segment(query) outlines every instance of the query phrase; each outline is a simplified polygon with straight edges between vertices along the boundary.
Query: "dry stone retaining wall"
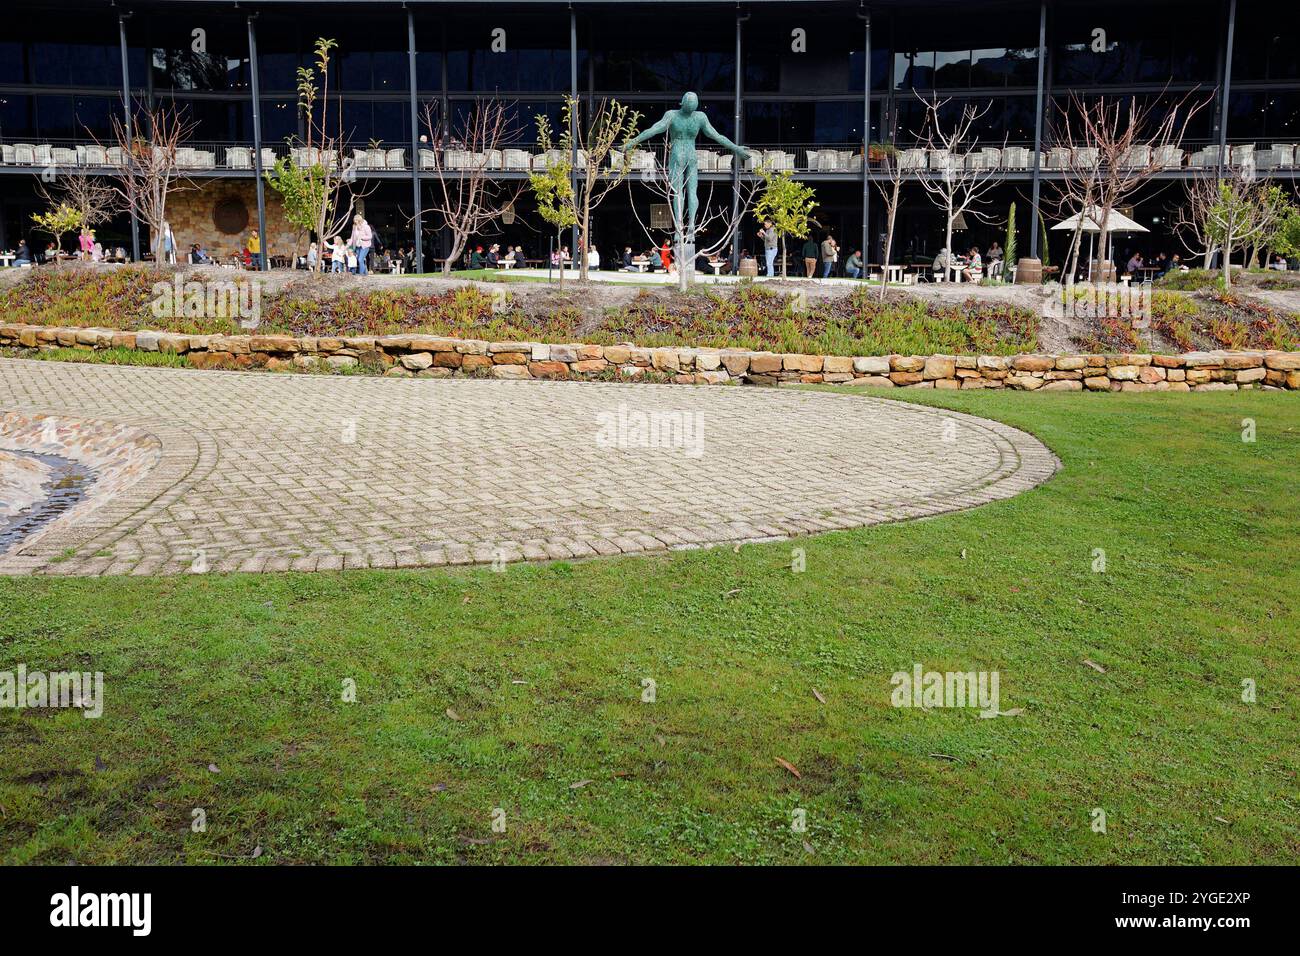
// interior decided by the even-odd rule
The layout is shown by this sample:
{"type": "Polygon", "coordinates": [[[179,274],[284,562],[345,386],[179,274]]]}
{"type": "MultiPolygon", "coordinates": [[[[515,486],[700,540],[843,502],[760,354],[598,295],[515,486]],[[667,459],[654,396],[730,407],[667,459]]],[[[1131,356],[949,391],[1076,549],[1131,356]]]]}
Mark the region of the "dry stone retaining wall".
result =
{"type": "Polygon", "coordinates": [[[1193,352],[1177,355],[1153,354],[907,355],[845,357],[686,347],[644,348],[629,344],[610,345],[497,342],[413,334],[376,337],[298,337],[286,335],[195,335],[5,324],[0,326],[0,346],[48,349],[64,347],[88,350],[115,348],[184,354],[196,368],[342,369],[363,363],[381,366],[393,377],[448,377],[469,375],[505,379],[599,379],[668,381],[681,384],[772,383],[791,382],[945,389],[1006,388],[1029,391],[1203,391],[1249,389],[1300,389],[1300,352],[1260,351],[1193,352]]]}

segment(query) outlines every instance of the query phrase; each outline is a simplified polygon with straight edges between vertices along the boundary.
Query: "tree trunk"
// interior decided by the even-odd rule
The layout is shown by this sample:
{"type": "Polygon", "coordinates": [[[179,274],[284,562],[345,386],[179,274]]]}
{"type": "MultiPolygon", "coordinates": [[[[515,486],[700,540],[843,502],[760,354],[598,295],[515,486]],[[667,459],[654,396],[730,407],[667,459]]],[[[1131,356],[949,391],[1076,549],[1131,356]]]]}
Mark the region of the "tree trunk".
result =
{"type": "Polygon", "coordinates": [[[946,223],[945,241],[948,257],[945,270],[945,280],[952,280],[956,274],[956,269],[954,261],[954,252],[952,246],[953,225],[954,217],[951,205],[949,205],[946,223]]]}
{"type": "MultiPolygon", "coordinates": [[[[884,302],[886,297],[894,231],[897,206],[897,187],[896,185],[895,196],[887,218],[887,231],[883,254],[880,301],[884,302]]],[[[867,272],[867,251],[863,249],[863,275],[865,279],[867,272]]]]}
{"type": "Polygon", "coordinates": [[[786,250],[785,235],[784,232],[781,236],[782,279],[788,278],[788,268],[786,250]]]}
{"type": "Polygon", "coordinates": [[[1225,235],[1222,252],[1223,259],[1222,264],[1222,270],[1224,281],[1225,289],[1231,288],[1230,258],[1232,249],[1232,233],[1230,229],[1225,231],[1225,235]]]}

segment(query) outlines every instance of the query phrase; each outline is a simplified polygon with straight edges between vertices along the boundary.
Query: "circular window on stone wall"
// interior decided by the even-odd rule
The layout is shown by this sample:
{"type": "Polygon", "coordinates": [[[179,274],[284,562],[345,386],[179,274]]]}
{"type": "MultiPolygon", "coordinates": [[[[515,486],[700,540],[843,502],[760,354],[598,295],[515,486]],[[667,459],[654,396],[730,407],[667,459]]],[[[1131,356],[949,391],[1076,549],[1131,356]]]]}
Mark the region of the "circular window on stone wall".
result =
{"type": "Polygon", "coordinates": [[[249,214],[246,204],[240,199],[231,197],[219,200],[215,204],[213,210],[213,221],[216,228],[225,235],[237,235],[243,233],[249,222],[249,214]]]}

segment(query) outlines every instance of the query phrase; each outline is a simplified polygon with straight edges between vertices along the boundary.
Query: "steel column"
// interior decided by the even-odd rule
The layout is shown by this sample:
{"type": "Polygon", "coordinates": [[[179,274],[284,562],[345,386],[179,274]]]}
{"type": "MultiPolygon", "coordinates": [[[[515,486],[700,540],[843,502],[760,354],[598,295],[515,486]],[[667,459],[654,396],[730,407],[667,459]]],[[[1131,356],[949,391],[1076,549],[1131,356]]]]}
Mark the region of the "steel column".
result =
{"type": "Polygon", "coordinates": [[[1223,80],[1220,93],[1219,114],[1219,144],[1218,175],[1222,177],[1227,146],[1227,133],[1230,99],[1236,8],[1236,0],[1229,0],[1227,33],[1225,44],[1223,80]]]}
{"type": "Polygon", "coordinates": [[[1041,228],[1040,195],[1040,179],[1042,132],[1044,112],[1044,91],[1045,69],[1047,52],[1046,47],[1047,0],[1041,0],[1040,7],[1035,126],[1032,189],[1032,206],[1030,248],[1030,258],[1038,258],[1039,252],[1038,245],[1041,228]]]}
{"type": "Polygon", "coordinates": [[[411,152],[412,174],[415,271],[421,274],[424,270],[423,259],[422,211],[421,189],[419,175],[420,166],[417,95],[416,46],[414,16],[413,10],[407,9],[407,21],[409,80],[409,102],[411,133],[411,152]]]}
{"type": "MultiPolygon", "coordinates": [[[[254,148],[254,166],[258,215],[259,247],[259,270],[264,271],[269,270],[269,238],[266,231],[265,200],[262,161],[262,150],[260,116],[260,89],[255,26],[256,13],[247,17],[254,148]]],[[[323,243],[325,237],[317,237],[319,243],[323,243]]]]}
{"type": "MultiPolygon", "coordinates": [[[[124,131],[129,143],[133,136],[133,126],[129,80],[129,69],[126,21],[131,14],[127,12],[119,15],[119,33],[122,85],[124,131]]],[[[130,210],[131,225],[132,255],[133,261],[140,261],[140,248],[138,219],[135,209],[130,210]]],[[[125,161],[130,162],[129,149],[125,161]]]]}

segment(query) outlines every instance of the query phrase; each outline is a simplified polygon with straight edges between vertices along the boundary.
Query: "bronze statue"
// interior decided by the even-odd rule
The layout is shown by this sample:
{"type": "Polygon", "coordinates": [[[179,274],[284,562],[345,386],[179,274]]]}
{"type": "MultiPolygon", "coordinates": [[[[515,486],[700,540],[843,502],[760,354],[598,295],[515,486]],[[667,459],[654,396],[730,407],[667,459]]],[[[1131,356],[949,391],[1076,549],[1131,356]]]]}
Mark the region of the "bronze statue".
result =
{"type": "Polygon", "coordinates": [[[702,133],[742,160],[749,158],[752,154],[715,130],[706,115],[698,110],[698,96],[693,92],[685,92],[678,109],[668,111],[660,120],[630,141],[629,148],[665,132],[669,135],[670,145],[668,165],[669,186],[675,221],[679,229],[685,226],[685,235],[679,239],[685,246],[693,247],[698,199],[698,170],[695,144],[697,136],[702,133]],[[683,218],[683,196],[686,202],[686,219],[683,218]]]}

